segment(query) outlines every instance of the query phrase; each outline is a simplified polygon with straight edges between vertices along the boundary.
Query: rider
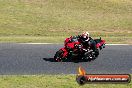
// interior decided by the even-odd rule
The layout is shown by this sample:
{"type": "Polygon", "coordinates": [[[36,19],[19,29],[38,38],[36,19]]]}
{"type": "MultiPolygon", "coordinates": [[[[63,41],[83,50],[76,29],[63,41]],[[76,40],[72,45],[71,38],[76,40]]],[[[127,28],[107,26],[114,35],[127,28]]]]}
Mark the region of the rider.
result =
{"type": "Polygon", "coordinates": [[[92,51],[97,52],[96,43],[91,37],[90,37],[88,32],[86,32],[82,33],[81,35],[79,35],[78,39],[84,46],[84,47],[88,48],[89,46],[94,50],[92,51]]]}
{"type": "Polygon", "coordinates": [[[85,32],[81,34],[82,35],[74,36],[70,37],[71,41],[74,37],[74,39],[77,38],[78,40],[84,47],[86,49],[90,46],[96,54],[96,51],[98,54],[98,51],[96,47],[96,42],[90,37],[88,32],[85,32]]]}

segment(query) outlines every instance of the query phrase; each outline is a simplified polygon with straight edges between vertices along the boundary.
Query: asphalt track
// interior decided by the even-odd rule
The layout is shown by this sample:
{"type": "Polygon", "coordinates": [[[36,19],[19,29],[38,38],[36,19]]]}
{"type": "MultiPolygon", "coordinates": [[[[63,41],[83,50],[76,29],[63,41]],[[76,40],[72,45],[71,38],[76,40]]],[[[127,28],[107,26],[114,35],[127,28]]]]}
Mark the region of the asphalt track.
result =
{"type": "Polygon", "coordinates": [[[89,62],[81,62],[77,63],[71,62],[54,62],[50,61],[53,57],[56,51],[64,45],[60,44],[38,44],[40,45],[32,44],[26,44],[8,43],[0,43],[0,75],[25,75],[44,74],[76,74],[78,70],[78,67],[81,66],[85,69],[87,73],[128,73],[132,73],[132,45],[122,45],[106,46],[106,48],[104,50],[100,51],[100,55],[99,56],[96,60],[89,62]]]}

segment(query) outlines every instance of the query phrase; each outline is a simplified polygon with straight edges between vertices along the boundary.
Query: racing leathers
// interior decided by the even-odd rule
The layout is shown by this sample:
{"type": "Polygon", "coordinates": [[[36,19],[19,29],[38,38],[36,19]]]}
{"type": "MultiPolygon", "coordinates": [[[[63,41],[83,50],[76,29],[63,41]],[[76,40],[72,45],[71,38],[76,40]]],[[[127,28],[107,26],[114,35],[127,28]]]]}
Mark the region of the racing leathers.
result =
{"type": "Polygon", "coordinates": [[[82,38],[81,35],[76,36],[70,37],[72,41],[72,38],[76,39],[82,44],[85,49],[88,49],[89,46],[95,53],[98,53],[98,51],[96,47],[96,42],[90,37],[87,39],[82,38]]]}

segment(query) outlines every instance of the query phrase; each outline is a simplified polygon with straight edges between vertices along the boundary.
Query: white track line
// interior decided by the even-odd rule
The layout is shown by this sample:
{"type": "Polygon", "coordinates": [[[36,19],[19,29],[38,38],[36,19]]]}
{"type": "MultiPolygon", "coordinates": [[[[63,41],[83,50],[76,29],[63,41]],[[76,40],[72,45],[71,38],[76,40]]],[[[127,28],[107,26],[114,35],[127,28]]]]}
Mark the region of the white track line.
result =
{"type": "Polygon", "coordinates": [[[21,44],[35,44],[33,45],[42,44],[60,44],[58,43],[18,43],[21,44]]]}
{"type": "MultiPolygon", "coordinates": [[[[30,45],[31,44],[36,45],[41,44],[39,45],[44,44],[63,44],[61,43],[18,43],[21,44],[29,44],[30,45]]],[[[108,45],[131,45],[129,44],[105,44],[108,45]]]]}
{"type": "Polygon", "coordinates": [[[131,45],[129,44],[105,44],[108,45],[131,45]]]}

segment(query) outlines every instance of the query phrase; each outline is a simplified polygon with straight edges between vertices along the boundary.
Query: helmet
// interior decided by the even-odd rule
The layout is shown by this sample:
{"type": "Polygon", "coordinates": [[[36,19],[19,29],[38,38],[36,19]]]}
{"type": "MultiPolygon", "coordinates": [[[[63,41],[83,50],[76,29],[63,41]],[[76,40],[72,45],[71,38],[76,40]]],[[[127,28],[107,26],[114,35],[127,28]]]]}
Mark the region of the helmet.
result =
{"type": "Polygon", "coordinates": [[[82,35],[82,38],[87,39],[89,38],[89,33],[87,32],[83,32],[85,33],[82,33],[81,37],[82,35]]]}
{"type": "Polygon", "coordinates": [[[83,34],[82,32],[81,39],[83,42],[89,41],[89,33],[88,32],[84,32],[83,34]]]}

